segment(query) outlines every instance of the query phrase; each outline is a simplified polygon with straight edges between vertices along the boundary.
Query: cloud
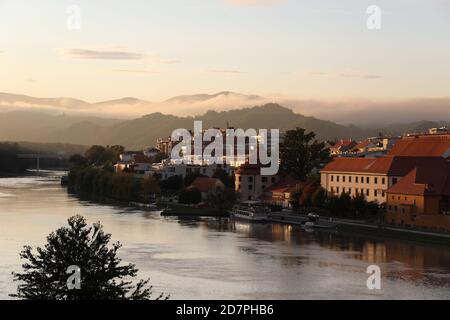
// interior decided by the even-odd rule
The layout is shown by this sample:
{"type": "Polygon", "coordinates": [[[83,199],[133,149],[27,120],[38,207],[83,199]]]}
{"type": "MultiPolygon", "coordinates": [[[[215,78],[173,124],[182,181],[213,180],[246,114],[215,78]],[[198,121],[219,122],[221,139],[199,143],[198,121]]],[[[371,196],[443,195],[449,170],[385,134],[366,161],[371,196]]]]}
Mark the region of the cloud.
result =
{"type": "Polygon", "coordinates": [[[145,58],[144,54],[133,52],[127,51],[105,50],[78,49],[63,49],[63,55],[71,59],[77,59],[100,60],[141,60],[145,58]]]}
{"type": "Polygon", "coordinates": [[[269,6],[278,5],[287,2],[287,0],[225,0],[226,3],[238,6],[269,6]]]}
{"type": "Polygon", "coordinates": [[[157,72],[149,70],[141,69],[116,69],[112,71],[118,72],[129,73],[155,73],[157,72]]]}
{"type": "Polygon", "coordinates": [[[384,78],[383,76],[374,74],[354,73],[346,73],[334,74],[325,72],[315,71],[308,73],[313,76],[336,76],[344,78],[351,78],[365,80],[372,80],[384,78]]]}
{"type": "Polygon", "coordinates": [[[358,74],[350,73],[346,74],[346,73],[344,74],[340,74],[341,77],[348,78],[354,78],[367,80],[378,79],[380,79],[384,77],[380,75],[370,74],[358,74]]]}
{"type": "Polygon", "coordinates": [[[208,70],[208,72],[215,73],[220,73],[237,74],[243,74],[244,72],[237,70],[218,69],[212,69],[208,70]]]}

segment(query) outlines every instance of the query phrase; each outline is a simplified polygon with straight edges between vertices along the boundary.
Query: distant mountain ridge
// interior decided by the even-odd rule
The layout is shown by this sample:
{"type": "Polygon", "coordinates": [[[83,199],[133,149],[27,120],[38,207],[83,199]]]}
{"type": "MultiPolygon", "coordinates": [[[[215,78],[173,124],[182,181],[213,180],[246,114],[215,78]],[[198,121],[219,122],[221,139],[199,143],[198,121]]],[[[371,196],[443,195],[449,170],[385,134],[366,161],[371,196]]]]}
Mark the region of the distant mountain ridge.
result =
{"type": "Polygon", "coordinates": [[[13,112],[3,114],[0,120],[0,140],[16,140],[38,142],[48,142],[69,143],[86,145],[99,144],[105,145],[120,144],[130,148],[138,148],[155,144],[157,138],[170,135],[174,129],[181,128],[193,129],[193,120],[202,120],[204,128],[215,127],[224,127],[228,124],[235,127],[244,129],[277,128],[283,131],[297,127],[302,127],[309,131],[315,131],[319,139],[349,138],[353,137],[358,138],[364,136],[364,131],[356,127],[348,127],[295,113],[291,110],[276,104],[268,104],[261,106],[221,112],[209,111],[198,117],[181,117],[159,113],[154,113],[132,120],[120,121],[111,119],[87,118],[64,116],[58,116],[41,113],[13,112]]]}

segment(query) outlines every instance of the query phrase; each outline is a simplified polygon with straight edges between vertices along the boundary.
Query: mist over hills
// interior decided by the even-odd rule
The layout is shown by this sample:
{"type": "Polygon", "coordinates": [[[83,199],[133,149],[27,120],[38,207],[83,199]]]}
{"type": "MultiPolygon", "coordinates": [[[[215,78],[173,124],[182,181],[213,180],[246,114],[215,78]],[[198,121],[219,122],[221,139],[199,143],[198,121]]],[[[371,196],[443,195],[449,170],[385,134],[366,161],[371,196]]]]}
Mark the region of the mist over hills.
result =
{"type": "Polygon", "coordinates": [[[32,111],[19,111],[0,113],[0,141],[23,141],[53,143],[67,143],[85,145],[99,144],[106,145],[120,144],[130,148],[140,148],[154,145],[157,138],[170,135],[173,130],[179,128],[193,129],[193,120],[202,120],[204,128],[217,127],[224,127],[228,124],[233,127],[246,129],[251,128],[277,128],[283,131],[299,127],[304,128],[308,131],[314,131],[319,139],[336,139],[347,138],[360,139],[377,134],[381,131],[393,134],[400,134],[406,131],[423,130],[437,126],[448,126],[450,123],[444,121],[438,122],[425,121],[406,124],[398,124],[377,128],[360,128],[352,125],[346,126],[332,122],[302,115],[280,105],[272,103],[254,107],[227,111],[209,111],[200,116],[192,117],[183,117],[163,114],[159,112],[152,113],[132,120],[123,120],[73,115],[57,115],[49,113],[32,111]]]}
{"type": "Polygon", "coordinates": [[[165,114],[174,114],[178,116],[201,116],[208,110],[213,110],[217,112],[235,110],[274,103],[287,107],[295,112],[303,115],[346,125],[354,124],[359,127],[374,129],[381,128],[391,123],[404,124],[426,120],[433,121],[450,121],[450,97],[381,100],[377,101],[357,98],[339,99],[332,101],[323,101],[315,99],[299,99],[281,96],[263,96],[239,93],[228,91],[224,91],[213,94],[203,94],[181,95],[159,102],[154,102],[143,100],[133,97],[127,97],[97,102],[89,102],[78,99],[61,97],[57,98],[37,98],[20,94],[0,93],[0,112],[23,110],[34,111],[43,111],[55,114],[64,114],[80,116],[91,116],[118,119],[134,119],[157,112],[161,112],[165,114]]]}
{"type": "Polygon", "coordinates": [[[120,144],[130,148],[140,148],[144,146],[154,145],[158,137],[169,136],[174,129],[181,128],[193,129],[193,120],[202,120],[204,128],[215,127],[224,127],[228,124],[235,127],[244,129],[253,128],[278,128],[283,131],[297,127],[302,127],[309,131],[315,131],[319,139],[331,139],[343,137],[364,137],[364,131],[356,127],[348,127],[310,117],[306,117],[295,113],[291,110],[276,104],[267,104],[262,106],[221,112],[213,111],[208,111],[204,115],[195,117],[181,117],[159,113],[153,113],[136,119],[121,121],[113,119],[89,118],[76,116],[60,115],[32,112],[17,112],[3,113],[0,120],[0,140],[15,141],[51,142],[80,144],[84,145],[101,144],[120,144]]]}

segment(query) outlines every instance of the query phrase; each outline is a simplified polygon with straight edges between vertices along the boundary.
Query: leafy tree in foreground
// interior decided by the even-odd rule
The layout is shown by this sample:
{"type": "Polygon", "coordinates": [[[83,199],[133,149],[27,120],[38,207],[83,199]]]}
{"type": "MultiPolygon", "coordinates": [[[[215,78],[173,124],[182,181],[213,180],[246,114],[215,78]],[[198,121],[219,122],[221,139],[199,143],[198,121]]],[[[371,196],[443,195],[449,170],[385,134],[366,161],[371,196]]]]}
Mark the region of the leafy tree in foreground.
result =
{"type": "MultiPolygon", "coordinates": [[[[30,246],[26,246],[20,255],[22,259],[28,260],[22,265],[24,273],[13,273],[15,281],[19,281],[17,293],[10,296],[26,299],[39,300],[146,300],[150,298],[152,287],[148,285],[149,279],[141,280],[136,283],[131,280],[137,276],[138,269],[132,264],[121,265],[121,260],[116,255],[121,243],[114,243],[110,249],[108,245],[112,234],[104,233],[102,226],[98,223],[89,228],[84,218],[80,216],[75,216],[68,219],[69,227],[61,227],[47,237],[47,244],[42,248],[38,247],[36,255],[30,246]],[[80,269],[79,288],[74,288],[69,285],[72,274],[67,271],[74,266],[80,269]]],[[[161,294],[157,299],[169,298],[161,294]]]]}
{"type": "Polygon", "coordinates": [[[281,168],[282,172],[290,175],[304,182],[313,169],[319,168],[321,164],[329,161],[329,150],[324,148],[326,144],[318,142],[315,138],[315,133],[313,132],[306,133],[304,128],[297,128],[294,130],[290,130],[286,132],[283,143],[280,146],[280,152],[281,168]]]}

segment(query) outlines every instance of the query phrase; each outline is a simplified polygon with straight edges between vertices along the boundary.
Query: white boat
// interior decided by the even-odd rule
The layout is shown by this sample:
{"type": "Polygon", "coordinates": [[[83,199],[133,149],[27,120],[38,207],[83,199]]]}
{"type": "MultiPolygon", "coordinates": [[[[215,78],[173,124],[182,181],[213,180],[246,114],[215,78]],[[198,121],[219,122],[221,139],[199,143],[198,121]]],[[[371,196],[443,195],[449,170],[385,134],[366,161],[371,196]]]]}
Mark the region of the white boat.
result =
{"type": "Polygon", "coordinates": [[[232,217],[237,219],[241,219],[256,222],[262,222],[266,221],[269,213],[270,213],[270,209],[257,201],[245,201],[247,202],[242,202],[234,206],[231,212],[232,217]]]}

